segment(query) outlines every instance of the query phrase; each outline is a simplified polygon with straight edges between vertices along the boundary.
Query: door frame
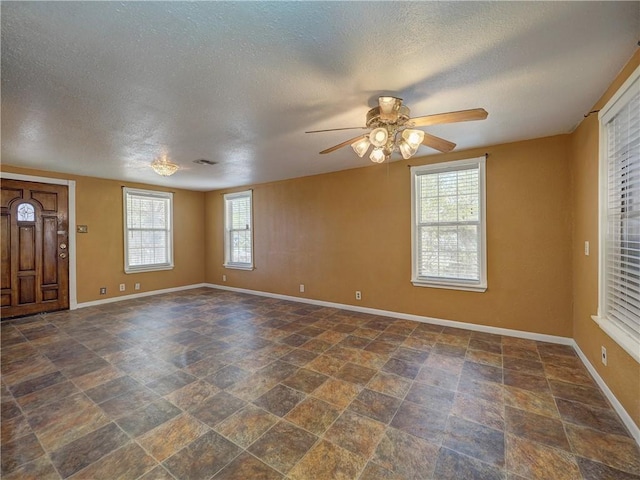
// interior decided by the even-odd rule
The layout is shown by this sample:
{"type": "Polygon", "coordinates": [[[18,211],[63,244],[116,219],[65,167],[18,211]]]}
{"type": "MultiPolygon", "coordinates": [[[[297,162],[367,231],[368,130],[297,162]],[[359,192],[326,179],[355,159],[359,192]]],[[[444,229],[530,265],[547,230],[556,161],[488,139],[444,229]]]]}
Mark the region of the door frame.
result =
{"type": "Polygon", "coordinates": [[[66,185],[68,188],[68,216],[69,270],[69,293],[69,309],[74,310],[78,308],[77,297],[76,264],[76,202],[75,189],[76,183],[74,180],[46,177],[5,172],[0,172],[0,179],[6,179],[60,185],[66,185]]]}

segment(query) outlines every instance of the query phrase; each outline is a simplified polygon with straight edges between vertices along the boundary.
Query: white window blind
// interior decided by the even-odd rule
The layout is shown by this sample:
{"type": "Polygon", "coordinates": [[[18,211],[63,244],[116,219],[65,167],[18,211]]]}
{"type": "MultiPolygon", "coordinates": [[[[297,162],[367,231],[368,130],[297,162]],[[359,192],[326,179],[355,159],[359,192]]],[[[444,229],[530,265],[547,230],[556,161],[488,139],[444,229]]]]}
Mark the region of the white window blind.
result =
{"type": "Polygon", "coordinates": [[[613,333],[614,339],[629,346],[636,359],[640,359],[640,81],[636,78],[629,88],[601,115],[601,132],[603,143],[601,154],[601,170],[603,191],[601,191],[601,262],[602,270],[599,320],[612,323],[627,339],[613,333]]]}
{"type": "Polygon", "coordinates": [[[229,268],[253,269],[253,246],[252,223],[252,191],[245,191],[224,195],[225,209],[225,266],[229,268]]]}
{"type": "Polygon", "coordinates": [[[444,288],[456,288],[482,291],[486,289],[484,205],[484,172],[485,158],[480,158],[412,168],[413,188],[413,284],[421,286],[432,286],[444,288]]]}
{"type": "Polygon", "coordinates": [[[172,193],[151,191],[127,188],[123,188],[124,202],[125,258],[125,272],[129,273],[173,268],[172,243],[172,193]]]}

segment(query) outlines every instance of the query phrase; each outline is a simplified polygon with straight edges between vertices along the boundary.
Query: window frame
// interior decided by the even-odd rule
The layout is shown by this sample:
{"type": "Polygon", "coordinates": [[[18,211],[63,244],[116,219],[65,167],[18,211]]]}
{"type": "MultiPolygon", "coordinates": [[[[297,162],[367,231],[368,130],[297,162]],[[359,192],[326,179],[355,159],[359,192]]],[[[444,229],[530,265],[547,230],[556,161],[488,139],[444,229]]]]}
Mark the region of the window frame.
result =
{"type": "Polygon", "coordinates": [[[477,292],[485,292],[487,288],[487,264],[486,241],[486,156],[411,167],[411,220],[412,266],[411,281],[414,286],[459,290],[477,292]],[[418,233],[417,202],[418,180],[421,175],[478,168],[479,193],[479,204],[480,208],[478,224],[479,228],[478,250],[479,268],[479,280],[449,279],[434,277],[422,277],[418,275],[419,270],[418,263],[419,259],[418,250],[419,241],[417,237],[418,233]]]}
{"type": "Polygon", "coordinates": [[[126,274],[138,273],[155,271],[170,270],[174,269],[173,240],[173,193],[169,192],[157,191],[126,187],[123,187],[123,219],[124,241],[124,270],[126,274]],[[129,265],[129,235],[130,231],[141,230],[136,228],[129,228],[128,221],[128,199],[134,197],[150,197],[158,199],[166,200],[168,205],[166,224],[167,226],[164,230],[167,236],[167,262],[141,265],[129,265]]]}
{"type": "Polygon", "coordinates": [[[600,111],[598,116],[599,124],[599,189],[598,212],[599,217],[598,228],[599,247],[598,252],[598,305],[597,314],[591,317],[606,334],[630,355],[636,362],[640,363],[640,337],[636,338],[624,327],[620,326],[620,322],[610,318],[605,314],[607,283],[607,266],[606,253],[608,221],[607,208],[608,204],[607,199],[609,194],[608,183],[608,170],[609,166],[607,125],[627,104],[640,86],[640,67],[638,67],[610,99],[600,111]]]}
{"type": "Polygon", "coordinates": [[[243,191],[224,194],[223,198],[224,210],[224,261],[223,266],[228,269],[249,270],[253,270],[255,267],[254,232],[253,223],[254,216],[253,207],[253,190],[249,189],[243,191]],[[251,262],[235,262],[231,261],[231,235],[234,230],[230,229],[232,219],[229,216],[229,202],[240,198],[249,198],[250,216],[249,230],[251,239],[251,262]]]}

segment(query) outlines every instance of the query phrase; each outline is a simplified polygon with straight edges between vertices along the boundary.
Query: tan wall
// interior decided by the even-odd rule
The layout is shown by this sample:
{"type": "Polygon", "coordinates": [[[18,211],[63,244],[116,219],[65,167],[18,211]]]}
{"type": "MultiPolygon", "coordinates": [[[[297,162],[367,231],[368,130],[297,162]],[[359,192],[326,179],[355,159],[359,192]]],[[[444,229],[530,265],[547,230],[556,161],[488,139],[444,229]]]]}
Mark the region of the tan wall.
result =
{"type": "MultiPolygon", "coordinates": [[[[573,234],[573,267],[574,271],[573,284],[574,311],[573,316],[573,335],[578,345],[638,426],[640,426],[640,365],[612,340],[590,317],[597,313],[598,300],[598,166],[599,146],[598,142],[599,126],[597,114],[586,118],[571,136],[571,155],[573,178],[574,225],[573,234]],[[602,364],[600,358],[601,346],[606,346],[608,357],[608,367],[602,364]],[[591,256],[584,256],[584,241],[590,241],[591,256]]],[[[640,63],[640,50],[634,56],[593,109],[601,109],[640,63]]]]}
{"type": "Polygon", "coordinates": [[[122,185],[155,190],[170,190],[160,187],[87,177],[67,175],[2,165],[2,171],[23,174],[76,180],[76,223],[88,225],[88,234],[76,234],[77,264],[77,299],[79,303],[142,292],[197,284],[204,282],[204,193],[173,189],[174,195],[174,270],[125,274],[124,267],[122,185]],[[99,295],[99,287],[107,287],[107,295],[99,295]],[[140,292],[133,292],[134,283],[141,283],[140,292]],[[118,287],[123,282],[126,286],[125,292],[120,292],[118,287]]]}
{"type": "Polygon", "coordinates": [[[568,158],[568,136],[564,135],[406,161],[254,186],[255,271],[223,269],[222,192],[206,193],[207,241],[206,282],[221,284],[223,273],[227,276],[226,285],[250,289],[452,320],[568,337],[572,336],[571,279],[571,215],[570,172],[568,158]],[[410,170],[407,166],[480,156],[489,152],[487,164],[488,252],[488,290],[483,293],[416,287],[411,285],[410,170]],[[354,301],[355,290],[362,290],[362,301],[354,301]],[[306,292],[299,294],[300,283],[305,284],[306,292]]]}

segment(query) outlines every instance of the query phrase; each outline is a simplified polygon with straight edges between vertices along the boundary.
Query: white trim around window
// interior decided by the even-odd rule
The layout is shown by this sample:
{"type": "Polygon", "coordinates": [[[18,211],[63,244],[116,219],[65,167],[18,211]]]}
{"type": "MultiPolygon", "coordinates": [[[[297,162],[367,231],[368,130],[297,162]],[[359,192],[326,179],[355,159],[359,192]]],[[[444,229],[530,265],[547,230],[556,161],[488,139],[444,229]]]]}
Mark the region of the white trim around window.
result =
{"type": "Polygon", "coordinates": [[[412,282],[414,286],[485,292],[487,288],[486,247],[486,192],[485,156],[464,160],[411,167],[412,221],[412,282]]]}
{"type": "Polygon", "coordinates": [[[153,191],[123,187],[124,239],[124,268],[126,274],[153,271],[174,269],[173,256],[173,194],[169,192],[153,191]]]}
{"type": "Polygon", "coordinates": [[[232,269],[249,270],[254,270],[253,237],[253,211],[252,190],[224,194],[224,267],[232,269]]]}
{"type": "Polygon", "coordinates": [[[599,163],[599,245],[598,312],[592,318],[600,328],[640,364],[640,70],[639,66],[599,112],[599,138],[600,142],[599,163]]]}

